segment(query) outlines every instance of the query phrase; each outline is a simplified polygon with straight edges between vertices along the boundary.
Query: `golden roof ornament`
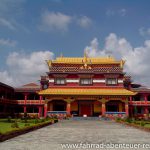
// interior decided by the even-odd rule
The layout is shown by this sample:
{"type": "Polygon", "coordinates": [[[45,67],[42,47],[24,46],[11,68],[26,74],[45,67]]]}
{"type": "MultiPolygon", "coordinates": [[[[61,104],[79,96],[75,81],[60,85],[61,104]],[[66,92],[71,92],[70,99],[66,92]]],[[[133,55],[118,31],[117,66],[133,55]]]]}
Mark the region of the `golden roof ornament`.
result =
{"type": "MultiPolygon", "coordinates": [[[[83,66],[80,67],[80,69],[91,69],[91,66],[88,66],[88,58],[86,52],[84,52],[84,56],[82,62],[83,62],[83,66]]],[[[91,59],[89,63],[91,64],[91,59]]]]}
{"type": "Polygon", "coordinates": [[[63,53],[62,54],[61,52],[60,57],[63,58],[63,53]]]}
{"type": "Polygon", "coordinates": [[[87,63],[88,59],[87,61],[87,55],[85,51],[84,53],[84,57],[83,62],[86,63],[87,63]]]}
{"type": "Polygon", "coordinates": [[[125,60],[123,60],[121,59],[120,64],[120,66],[122,69],[125,63],[125,60]]]}
{"type": "Polygon", "coordinates": [[[49,68],[49,70],[52,65],[52,60],[46,60],[46,62],[49,68]]]}

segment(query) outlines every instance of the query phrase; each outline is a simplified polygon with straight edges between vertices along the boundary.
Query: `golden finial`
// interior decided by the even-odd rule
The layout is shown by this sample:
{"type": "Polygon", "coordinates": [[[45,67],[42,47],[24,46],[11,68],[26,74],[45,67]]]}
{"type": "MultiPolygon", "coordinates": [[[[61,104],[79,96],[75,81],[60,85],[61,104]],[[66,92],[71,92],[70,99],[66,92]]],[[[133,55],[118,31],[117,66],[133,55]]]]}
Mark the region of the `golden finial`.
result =
{"type": "Polygon", "coordinates": [[[61,52],[60,57],[63,58],[63,53],[62,54],[61,52]]]}
{"type": "Polygon", "coordinates": [[[87,54],[85,50],[84,55],[84,63],[87,63],[87,54]]]}
{"type": "Polygon", "coordinates": [[[120,64],[120,66],[122,69],[125,63],[125,60],[123,60],[121,59],[120,64]]]}
{"type": "Polygon", "coordinates": [[[88,57],[86,51],[84,51],[84,57],[82,61],[84,64],[81,68],[80,66],[80,69],[91,69],[91,67],[87,65],[89,65],[89,63],[92,64],[91,63],[91,60],[89,60],[90,62],[89,62],[88,63],[88,57]]]}
{"type": "Polygon", "coordinates": [[[84,53],[84,57],[87,57],[87,54],[85,50],[84,53]]]}
{"type": "Polygon", "coordinates": [[[50,68],[52,64],[52,60],[46,60],[46,62],[49,68],[50,68]]]}

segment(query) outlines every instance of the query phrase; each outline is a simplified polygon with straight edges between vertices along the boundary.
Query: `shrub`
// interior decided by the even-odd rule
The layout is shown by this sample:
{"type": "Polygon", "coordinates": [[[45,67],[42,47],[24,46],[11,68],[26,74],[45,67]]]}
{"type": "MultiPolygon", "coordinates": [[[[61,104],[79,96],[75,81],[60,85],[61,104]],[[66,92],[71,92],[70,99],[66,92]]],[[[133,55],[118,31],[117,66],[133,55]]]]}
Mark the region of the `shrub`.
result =
{"type": "Polygon", "coordinates": [[[45,122],[46,120],[44,118],[39,120],[42,122],[45,122]]]}
{"type": "Polygon", "coordinates": [[[34,121],[35,124],[39,123],[39,119],[37,117],[34,121]]]}
{"type": "Polygon", "coordinates": [[[145,122],[143,121],[141,121],[140,124],[141,126],[145,126],[145,122]]]}
{"type": "Polygon", "coordinates": [[[7,120],[10,124],[12,121],[12,117],[10,116],[8,116],[7,120]]]}
{"type": "Polygon", "coordinates": [[[45,119],[48,120],[52,118],[48,116],[47,115],[45,119]]]}
{"type": "Polygon", "coordinates": [[[54,123],[57,123],[58,121],[58,119],[54,119],[54,123]]]}
{"type": "Polygon", "coordinates": [[[26,113],[25,111],[23,117],[26,118],[28,117],[27,111],[26,113]]]}
{"type": "Polygon", "coordinates": [[[117,117],[116,120],[117,122],[121,121],[121,118],[117,117]]]}
{"type": "Polygon", "coordinates": [[[15,122],[11,124],[11,127],[14,128],[19,128],[19,126],[16,120],[15,121],[15,122]]]}
{"type": "Polygon", "coordinates": [[[125,122],[132,123],[132,119],[128,117],[124,120],[127,121],[125,122]]]}
{"type": "Polygon", "coordinates": [[[25,123],[24,126],[30,126],[30,124],[29,123],[25,123]]]}

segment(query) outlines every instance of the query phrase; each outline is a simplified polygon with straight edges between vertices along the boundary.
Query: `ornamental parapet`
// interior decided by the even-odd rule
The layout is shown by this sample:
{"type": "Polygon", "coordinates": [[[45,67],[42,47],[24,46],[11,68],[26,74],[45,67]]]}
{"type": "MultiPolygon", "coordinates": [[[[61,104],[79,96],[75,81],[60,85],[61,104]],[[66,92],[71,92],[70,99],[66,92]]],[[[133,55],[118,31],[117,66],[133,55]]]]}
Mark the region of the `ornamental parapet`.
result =
{"type": "Polygon", "coordinates": [[[150,101],[130,101],[129,104],[135,106],[150,106],[150,101]]]}
{"type": "MultiPolygon", "coordinates": [[[[25,100],[14,100],[4,99],[0,99],[0,103],[7,104],[11,104],[24,105],[25,104],[25,100]]],[[[26,100],[26,105],[44,105],[44,100],[39,101],[41,100],[26,100]]]]}
{"type": "Polygon", "coordinates": [[[109,67],[95,68],[86,69],[82,69],[78,67],[52,67],[48,70],[51,71],[48,73],[59,73],[63,72],[62,73],[66,72],[67,74],[67,72],[71,73],[69,72],[84,73],[109,73],[107,72],[112,73],[121,73],[123,72],[122,68],[118,67],[109,67]]]}
{"type": "MultiPolygon", "coordinates": [[[[44,100],[40,101],[41,100],[26,100],[26,105],[44,105],[44,100]]],[[[24,105],[24,100],[17,100],[17,104],[24,105]]]]}
{"type": "Polygon", "coordinates": [[[17,104],[17,101],[16,100],[12,100],[3,98],[0,98],[0,103],[7,104],[17,104]]]}

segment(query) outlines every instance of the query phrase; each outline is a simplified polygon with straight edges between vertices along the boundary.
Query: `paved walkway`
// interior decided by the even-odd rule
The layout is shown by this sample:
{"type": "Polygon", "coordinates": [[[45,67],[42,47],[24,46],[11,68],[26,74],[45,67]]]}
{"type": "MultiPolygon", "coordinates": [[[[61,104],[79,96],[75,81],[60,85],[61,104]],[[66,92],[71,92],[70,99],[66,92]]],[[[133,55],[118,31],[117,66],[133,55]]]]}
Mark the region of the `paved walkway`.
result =
{"type": "Polygon", "coordinates": [[[145,132],[135,128],[129,127],[109,121],[87,120],[63,120],[65,121],[60,121],[59,123],[34,131],[0,143],[0,150],[62,150],[61,144],[64,143],[96,143],[149,143],[150,145],[150,133],[145,132]]]}

